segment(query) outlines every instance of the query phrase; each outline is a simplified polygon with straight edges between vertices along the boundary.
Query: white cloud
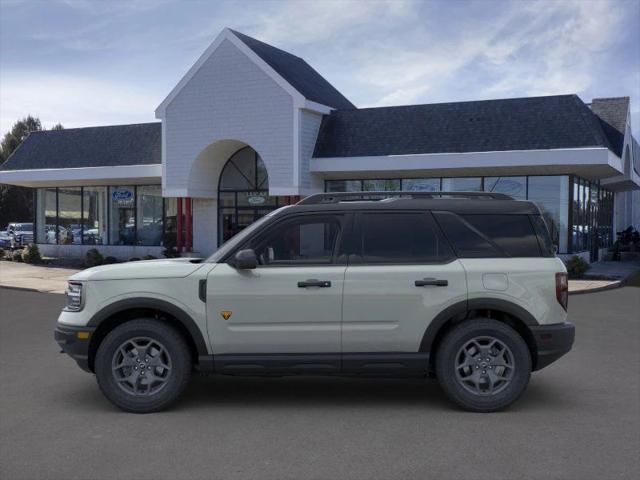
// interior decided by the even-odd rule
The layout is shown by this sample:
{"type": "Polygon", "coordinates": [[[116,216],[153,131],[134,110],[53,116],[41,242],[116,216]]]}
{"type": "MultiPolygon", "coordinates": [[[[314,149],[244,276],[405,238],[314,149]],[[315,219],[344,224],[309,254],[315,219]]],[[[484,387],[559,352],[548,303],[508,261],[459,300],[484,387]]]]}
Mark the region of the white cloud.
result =
{"type": "Polygon", "coordinates": [[[154,121],[153,111],[163,98],[159,95],[144,91],[135,87],[135,81],[124,84],[116,84],[110,81],[104,82],[93,78],[64,75],[52,75],[45,72],[34,72],[30,71],[4,74],[0,86],[0,132],[8,131],[16,120],[30,114],[40,118],[44,127],[49,128],[59,122],[67,128],[111,124],[122,124],[154,121]]]}

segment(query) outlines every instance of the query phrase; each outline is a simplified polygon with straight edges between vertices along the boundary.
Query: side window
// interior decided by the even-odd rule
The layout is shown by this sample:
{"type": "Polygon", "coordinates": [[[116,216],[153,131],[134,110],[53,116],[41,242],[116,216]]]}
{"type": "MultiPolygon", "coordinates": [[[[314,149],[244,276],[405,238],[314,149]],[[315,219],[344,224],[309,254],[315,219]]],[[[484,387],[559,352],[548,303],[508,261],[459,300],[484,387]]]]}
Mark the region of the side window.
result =
{"type": "Polygon", "coordinates": [[[470,224],[490,239],[512,257],[540,257],[540,250],[537,238],[532,224],[527,215],[507,215],[482,214],[478,215],[463,215],[463,218],[470,224]]]}
{"type": "Polygon", "coordinates": [[[462,258],[475,258],[504,257],[504,253],[497,248],[481,233],[457,215],[449,212],[434,212],[434,216],[446,236],[453,246],[458,256],[462,258]]]}
{"type": "Polygon", "coordinates": [[[555,256],[555,247],[551,239],[548,228],[542,215],[532,215],[530,218],[533,224],[538,236],[538,240],[542,251],[544,256],[551,257],[555,256]]]}
{"type": "Polygon", "coordinates": [[[340,230],[340,221],[338,217],[315,216],[299,217],[282,223],[267,231],[265,235],[253,240],[252,245],[258,258],[260,265],[285,265],[331,263],[333,259],[335,249],[340,230]]]}
{"type": "Polygon", "coordinates": [[[397,212],[399,213],[363,213],[360,220],[361,230],[360,258],[363,263],[422,263],[443,262],[452,258],[453,254],[449,246],[441,236],[434,224],[430,214],[421,212],[411,213],[397,212]]]}

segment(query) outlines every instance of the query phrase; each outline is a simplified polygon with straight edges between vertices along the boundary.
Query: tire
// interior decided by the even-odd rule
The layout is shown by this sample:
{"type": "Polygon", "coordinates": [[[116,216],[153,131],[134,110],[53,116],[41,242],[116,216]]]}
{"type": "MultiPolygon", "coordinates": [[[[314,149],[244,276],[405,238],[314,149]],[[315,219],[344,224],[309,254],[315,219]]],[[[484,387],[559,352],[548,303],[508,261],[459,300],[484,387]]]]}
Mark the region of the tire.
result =
{"type": "Polygon", "coordinates": [[[95,372],[99,387],[108,400],[124,411],[136,413],[149,413],[163,410],[177,400],[188,384],[192,368],[191,354],[185,340],[179,332],[166,323],[155,319],[143,318],[129,321],[113,329],[100,344],[95,357],[95,372]]]}
{"type": "Polygon", "coordinates": [[[519,333],[509,326],[496,320],[479,318],[465,321],[446,334],[436,353],[436,372],[439,383],[449,398],[458,405],[466,410],[476,412],[491,412],[501,410],[515,402],[522,395],[528,384],[532,367],[531,356],[527,345],[519,333]]]}

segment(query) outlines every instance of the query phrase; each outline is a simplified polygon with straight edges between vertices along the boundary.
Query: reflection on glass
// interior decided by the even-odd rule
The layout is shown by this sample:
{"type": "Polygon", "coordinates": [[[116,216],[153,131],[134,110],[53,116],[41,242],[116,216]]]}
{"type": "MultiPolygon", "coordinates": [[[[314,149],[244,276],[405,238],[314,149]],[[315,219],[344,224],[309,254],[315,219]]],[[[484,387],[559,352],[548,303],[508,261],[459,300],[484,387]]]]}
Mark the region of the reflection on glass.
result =
{"type": "Polygon", "coordinates": [[[501,193],[508,195],[517,200],[526,200],[526,177],[524,176],[518,177],[505,176],[501,177],[484,177],[484,192],[501,193]]]}
{"type": "Polygon", "coordinates": [[[87,245],[101,245],[107,243],[107,187],[99,186],[95,187],[84,187],[83,192],[83,243],[87,245]]]}
{"type": "Polygon", "coordinates": [[[569,182],[568,176],[530,176],[528,180],[528,199],[535,202],[540,209],[542,213],[550,233],[552,240],[557,247],[560,253],[565,253],[568,251],[567,238],[568,234],[569,182]]]}
{"type": "Polygon", "coordinates": [[[58,188],[58,244],[68,245],[71,244],[81,244],[82,235],[81,216],[81,187],[71,187],[69,188],[58,188]]]}
{"type": "Polygon", "coordinates": [[[161,245],[163,226],[162,222],[163,208],[163,202],[160,185],[151,185],[149,186],[139,186],[136,191],[137,197],[137,217],[136,221],[137,229],[137,245],[161,245]]]}
{"type": "Polygon", "coordinates": [[[402,191],[439,191],[441,187],[440,186],[440,178],[426,178],[422,179],[402,179],[402,191]]]}
{"type": "Polygon", "coordinates": [[[455,192],[472,191],[481,191],[482,178],[478,177],[458,177],[454,178],[442,178],[442,191],[448,192],[457,191],[455,192]]]}
{"type": "Polygon", "coordinates": [[[400,191],[400,179],[377,179],[375,180],[363,180],[362,185],[362,191],[400,191]]]}
{"type": "Polygon", "coordinates": [[[39,243],[54,244],[57,242],[56,228],[57,222],[56,197],[56,188],[41,188],[37,190],[36,201],[36,240],[39,243]]]}
{"type": "Polygon", "coordinates": [[[135,186],[118,186],[109,188],[110,205],[110,213],[109,240],[111,245],[134,245],[136,236],[135,227],[135,186]]]}
{"type": "Polygon", "coordinates": [[[357,192],[362,191],[362,180],[330,180],[326,182],[326,192],[357,192]]]}

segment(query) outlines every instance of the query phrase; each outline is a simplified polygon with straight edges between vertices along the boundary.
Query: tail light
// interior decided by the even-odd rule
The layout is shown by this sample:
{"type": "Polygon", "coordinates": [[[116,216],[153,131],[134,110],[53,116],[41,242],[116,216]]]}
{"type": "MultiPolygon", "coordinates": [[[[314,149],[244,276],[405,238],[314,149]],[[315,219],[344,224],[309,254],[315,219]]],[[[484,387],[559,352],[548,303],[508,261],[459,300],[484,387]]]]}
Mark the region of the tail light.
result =
{"type": "Polygon", "coordinates": [[[558,301],[565,311],[567,310],[568,302],[568,280],[567,273],[562,272],[555,274],[556,288],[556,297],[558,301]]]}

